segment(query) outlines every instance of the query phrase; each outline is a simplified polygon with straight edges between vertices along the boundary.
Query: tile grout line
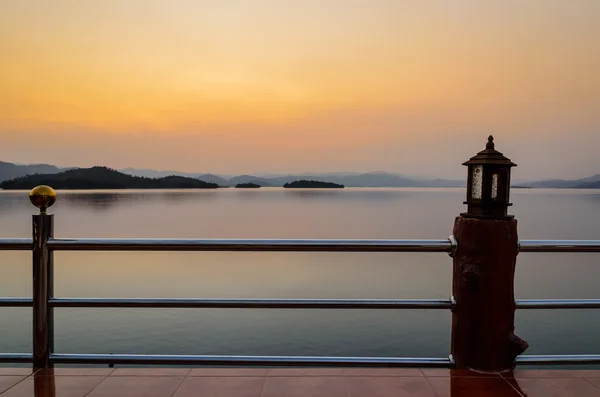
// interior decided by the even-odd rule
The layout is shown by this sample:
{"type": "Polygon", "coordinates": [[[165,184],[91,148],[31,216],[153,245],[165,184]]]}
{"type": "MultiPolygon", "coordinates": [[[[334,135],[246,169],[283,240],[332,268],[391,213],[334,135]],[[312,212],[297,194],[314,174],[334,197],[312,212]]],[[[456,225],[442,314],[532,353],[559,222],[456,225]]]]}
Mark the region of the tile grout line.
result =
{"type": "Polygon", "coordinates": [[[350,390],[348,384],[348,377],[345,370],[343,369],[344,378],[346,390],[346,395],[347,397],[351,397],[350,392],[350,390]]]}
{"type": "Polygon", "coordinates": [[[268,368],[266,372],[265,372],[263,385],[261,390],[260,397],[263,397],[266,387],[267,380],[269,371],[270,371],[268,368]]]}
{"type": "Polygon", "coordinates": [[[431,382],[429,378],[430,377],[424,376],[425,380],[426,378],[427,383],[432,391],[434,396],[439,397],[439,395],[431,383],[431,382]]]}
{"type": "Polygon", "coordinates": [[[25,376],[23,376],[25,377],[18,382],[8,388],[0,393],[0,395],[2,395],[10,390],[24,381],[32,376],[33,374],[25,376]]]}
{"type": "MultiPolygon", "coordinates": [[[[523,397],[528,397],[522,393],[510,382],[508,380],[505,376],[501,373],[499,374],[501,378],[502,379],[507,383],[508,383],[511,388],[520,396],[523,397]]],[[[512,378],[515,379],[515,383],[516,381],[517,383],[516,378],[512,378]]]]}
{"type": "Polygon", "coordinates": [[[585,377],[580,378],[585,380],[584,381],[591,385],[593,387],[600,390],[600,387],[588,380],[586,377],[585,377]]]}
{"type": "Polygon", "coordinates": [[[92,388],[88,393],[84,394],[84,396],[82,397],[86,397],[91,393],[105,381],[109,378],[109,376],[105,376],[104,379],[92,388]]]}
{"type": "Polygon", "coordinates": [[[185,380],[188,379],[188,375],[191,373],[192,369],[191,367],[190,370],[187,375],[182,378],[180,382],[175,389],[171,395],[171,397],[173,397],[178,391],[181,387],[185,380]]]}

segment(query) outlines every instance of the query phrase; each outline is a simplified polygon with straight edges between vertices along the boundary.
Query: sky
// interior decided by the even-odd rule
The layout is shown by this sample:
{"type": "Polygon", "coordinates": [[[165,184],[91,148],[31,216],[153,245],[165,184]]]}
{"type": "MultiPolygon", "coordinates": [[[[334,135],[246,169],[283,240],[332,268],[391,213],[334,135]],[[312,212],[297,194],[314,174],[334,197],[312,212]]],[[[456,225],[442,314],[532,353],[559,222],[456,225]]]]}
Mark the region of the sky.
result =
{"type": "Polygon", "coordinates": [[[457,178],[467,174],[461,163],[484,148],[489,133],[495,135],[497,148],[519,165],[513,174],[520,179],[586,177],[600,171],[600,0],[309,0],[64,0],[42,1],[0,0],[0,161],[78,166],[105,165],[114,168],[133,167],[227,174],[356,171],[382,170],[413,175],[457,178]]]}

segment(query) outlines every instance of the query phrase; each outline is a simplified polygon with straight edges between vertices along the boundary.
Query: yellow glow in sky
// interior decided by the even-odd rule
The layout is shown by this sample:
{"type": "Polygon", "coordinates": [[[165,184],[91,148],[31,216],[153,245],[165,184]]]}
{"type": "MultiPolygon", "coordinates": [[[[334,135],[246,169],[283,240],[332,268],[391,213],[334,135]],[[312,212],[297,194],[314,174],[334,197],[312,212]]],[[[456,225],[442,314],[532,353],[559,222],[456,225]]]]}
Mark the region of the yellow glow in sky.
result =
{"type": "Polygon", "coordinates": [[[531,176],[541,167],[554,176],[592,173],[600,164],[589,147],[600,145],[600,0],[467,1],[453,0],[400,1],[396,0],[127,0],[57,0],[50,2],[6,1],[0,2],[0,132],[2,161],[43,162],[82,166],[97,164],[219,172],[389,169],[407,173],[419,154],[439,152],[438,159],[420,171],[436,175],[478,150],[490,131],[513,153],[526,157],[531,176]],[[567,148],[577,151],[572,162],[553,167],[553,158],[567,148]],[[530,160],[526,145],[542,141],[546,152],[530,160]]]}

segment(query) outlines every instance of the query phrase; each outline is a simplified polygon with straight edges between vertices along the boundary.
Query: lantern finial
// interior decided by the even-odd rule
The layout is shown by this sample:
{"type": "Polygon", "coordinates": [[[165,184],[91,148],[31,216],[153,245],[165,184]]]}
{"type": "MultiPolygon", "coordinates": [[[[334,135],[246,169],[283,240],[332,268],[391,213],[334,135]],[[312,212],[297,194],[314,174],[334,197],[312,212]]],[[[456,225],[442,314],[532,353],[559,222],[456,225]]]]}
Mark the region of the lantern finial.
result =
{"type": "Polygon", "coordinates": [[[488,141],[486,145],[486,149],[491,150],[495,149],[494,138],[491,134],[488,138],[488,141]]]}

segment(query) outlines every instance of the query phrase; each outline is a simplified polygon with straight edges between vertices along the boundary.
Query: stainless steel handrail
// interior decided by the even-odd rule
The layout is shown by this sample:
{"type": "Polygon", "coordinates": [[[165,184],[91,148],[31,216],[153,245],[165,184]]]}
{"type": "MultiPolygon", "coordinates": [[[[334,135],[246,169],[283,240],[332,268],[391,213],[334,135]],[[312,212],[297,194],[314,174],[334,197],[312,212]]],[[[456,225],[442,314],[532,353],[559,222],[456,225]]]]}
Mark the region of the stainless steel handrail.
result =
{"type": "Polygon", "coordinates": [[[49,301],[50,307],[91,307],[114,308],[241,308],[248,309],[252,308],[259,309],[451,309],[454,305],[450,299],[407,299],[403,300],[393,299],[142,299],[138,298],[134,299],[128,298],[119,299],[103,298],[54,298],[49,301]]]}
{"type": "Polygon", "coordinates": [[[55,238],[48,240],[48,248],[55,251],[62,250],[77,251],[81,250],[90,251],[96,250],[109,251],[273,251],[362,252],[444,252],[451,253],[453,246],[451,239],[425,240],[360,239],[202,239],[104,239],[100,238],[78,239],[55,238]]]}
{"type": "Polygon", "coordinates": [[[33,355],[30,353],[0,353],[0,363],[31,363],[33,359],[33,355]]]}
{"type": "MultiPolygon", "coordinates": [[[[449,239],[400,240],[394,239],[240,239],[138,239],[62,238],[48,240],[48,248],[55,250],[113,250],[150,251],[173,250],[208,251],[330,251],[334,252],[347,251],[355,252],[359,251],[368,252],[450,252],[455,246],[455,240],[449,239]]],[[[563,252],[577,253],[594,252],[600,252],[600,240],[521,240],[519,244],[519,252],[535,252],[540,253],[563,252]]],[[[0,250],[30,250],[32,246],[32,239],[26,238],[0,238],[0,250]]]]}
{"type": "Polygon", "coordinates": [[[20,250],[31,251],[33,247],[33,240],[30,238],[0,238],[0,251],[3,250],[17,251],[20,250]]]}
{"type": "Polygon", "coordinates": [[[600,299],[525,299],[523,300],[516,300],[516,308],[519,309],[589,309],[600,308],[600,299]]]}
{"type": "Polygon", "coordinates": [[[33,305],[33,299],[31,298],[15,297],[4,297],[0,298],[0,307],[32,307],[33,305]]]}
{"type": "Polygon", "coordinates": [[[535,252],[544,253],[559,252],[578,253],[593,252],[600,253],[600,240],[522,240],[519,244],[519,252],[535,252]]]}
{"type": "MultiPolygon", "coordinates": [[[[48,240],[48,248],[55,250],[113,250],[150,251],[173,250],[208,251],[327,251],[338,252],[348,251],[355,252],[359,251],[368,252],[450,252],[455,246],[455,240],[449,239],[425,239],[421,240],[373,239],[139,239],[61,238],[48,240]]],[[[536,252],[540,253],[563,252],[578,253],[593,252],[600,252],[600,240],[521,240],[519,244],[520,252],[536,252]]],[[[26,238],[0,238],[0,250],[30,250],[32,246],[32,239],[26,238]]]]}
{"type": "Polygon", "coordinates": [[[50,361],[57,364],[135,364],[142,365],[146,364],[171,365],[238,365],[307,366],[348,367],[352,366],[371,367],[440,367],[446,368],[451,365],[451,358],[420,358],[398,357],[348,357],[304,356],[243,356],[211,355],[148,355],[126,354],[59,354],[55,353],[50,355],[50,361]]]}
{"type": "MultiPolygon", "coordinates": [[[[330,239],[312,240],[294,239],[55,239],[50,236],[44,246],[51,252],[56,250],[73,251],[239,251],[391,252],[446,252],[452,256],[459,247],[454,236],[444,240],[330,239]]],[[[236,308],[285,309],[453,309],[456,302],[452,299],[190,299],[55,298],[50,295],[46,301],[49,312],[56,307],[118,307],[141,308],[147,307],[176,308],[236,308]]],[[[51,363],[124,364],[264,365],[323,366],[419,366],[448,367],[453,365],[452,358],[320,357],[265,356],[140,355],[114,354],[51,354],[46,355],[51,363]]],[[[522,240],[519,245],[520,252],[583,252],[600,252],[600,240],[522,240]]],[[[527,299],[515,301],[516,309],[567,309],[600,308],[600,299],[527,299]]],[[[600,355],[522,355],[517,358],[518,365],[554,364],[600,364],[600,355]]],[[[0,250],[34,250],[32,238],[11,239],[1,238],[0,250]]],[[[0,307],[33,307],[33,299],[17,297],[0,298],[0,307]]],[[[35,362],[32,354],[24,353],[0,353],[0,362],[35,362]]],[[[52,283],[51,271],[48,275],[48,281],[52,283]]],[[[49,260],[49,269],[53,268],[49,260]]]]}
{"type": "Polygon", "coordinates": [[[516,363],[519,365],[545,365],[578,364],[600,364],[600,355],[521,355],[516,358],[516,363]]]}

